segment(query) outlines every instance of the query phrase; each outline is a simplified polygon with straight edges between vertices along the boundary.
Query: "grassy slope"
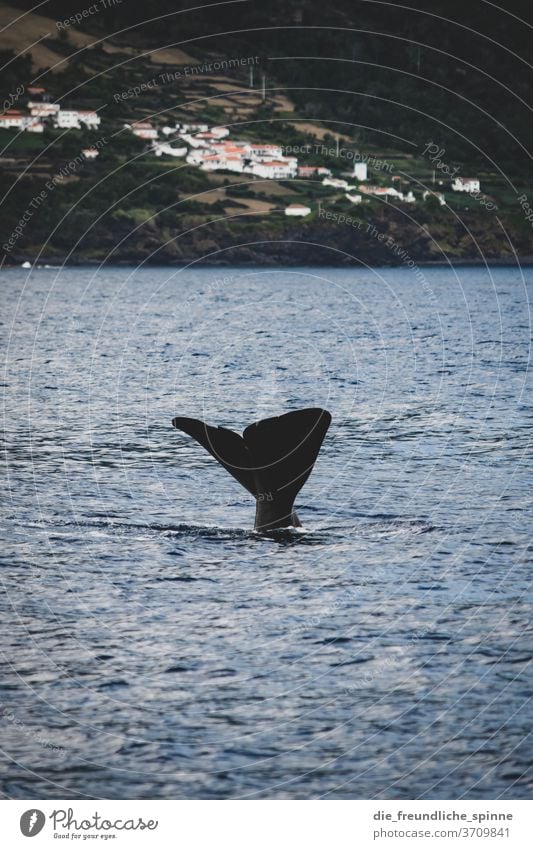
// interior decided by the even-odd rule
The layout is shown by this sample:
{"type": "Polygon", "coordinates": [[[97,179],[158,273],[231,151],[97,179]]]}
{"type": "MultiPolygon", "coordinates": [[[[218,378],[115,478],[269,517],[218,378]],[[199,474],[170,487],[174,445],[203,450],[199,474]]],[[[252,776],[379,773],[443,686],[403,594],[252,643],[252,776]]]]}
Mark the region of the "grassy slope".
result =
{"type": "MultiPolygon", "coordinates": [[[[453,257],[472,259],[479,257],[476,241],[491,259],[512,254],[495,214],[463,196],[448,194],[450,209],[428,204],[400,208],[377,201],[355,208],[339,192],[310,181],[275,183],[219,174],[209,176],[178,161],[157,160],[143,152],[143,145],[120,128],[126,120],[155,116],[159,123],[194,116],[230,125],[234,136],[280,141],[287,145],[324,143],[334,147],[333,123],[320,119],[303,120],[310,106],[276,82],[265,103],[248,86],[248,68],[221,74],[185,74],[185,68],[221,57],[220,52],[194,42],[185,51],[174,46],[159,50],[162,40],[144,44],[144,30],[131,32],[80,51],[101,39],[97,30],[91,34],[70,28],[67,39],[60,39],[54,20],[30,13],[10,29],[11,45],[21,50],[49,30],[45,48],[53,53],[54,75],[45,74],[40,81],[66,103],[100,108],[102,128],[96,133],[49,131],[42,137],[1,131],[2,193],[9,193],[0,213],[1,234],[10,234],[47,179],[78,154],[81,147],[104,137],[107,141],[98,160],[77,169],[75,174],[48,194],[45,205],[36,212],[9,256],[18,260],[36,256],[46,242],[43,257],[56,259],[67,255],[78,242],[72,257],[79,260],[110,255],[115,259],[183,260],[239,242],[276,241],[284,243],[220,255],[217,259],[251,260],[260,253],[267,260],[332,262],[335,248],[369,262],[399,261],[391,248],[371,235],[369,222],[407,249],[416,261],[443,258],[435,239],[453,257]],[[294,199],[311,204],[315,212],[310,220],[291,222],[278,211],[294,199]],[[117,93],[155,78],[161,82],[139,96],[115,103],[117,93]],[[343,224],[317,217],[318,200],[323,212],[355,216],[362,224],[343,224]],[[179,80],[162,83],[158,75],[182,70],[179,80]],[[332,246],[328,249],[297,247],[304,240],[332,246]],[[423,235],[426,227],[434,238],[423,235]]],[[[395,173],[404,179],[403,188],[432,185],[433,173],[427,159],[387,144],[379,133],[357,144],[358,131],[348,126],[340,138],[345,150],[357,148],[392,163],[395,173]]],[[[532,230],[517,209],[516,198],[503,176],[486,166],[476,165],[485,189],[498,203],[498,212],[521,255],[533,254],[532,230]]],[[[311,152],[307,160],[349,173],[350,161],[311,152]]],[[[390,174],[372,169],[370,174],[377,182],[390,183],[390,174]]],[[[529,177],[519,172],[516,188],[528,191],[529,177]]],[[[31,50],[33,68],[42,60],[39,45],[31,50]]],[[[20,65],[20,74],[27,83],[30,73],[20,65]]],[[[1,14],[13,16],[13,11],[0,4],[1,14]]],[[[13,86],[13,74],[2,83],[13,86]]],[[[314,112],[322,99],[317,93],[314,112]]]]}

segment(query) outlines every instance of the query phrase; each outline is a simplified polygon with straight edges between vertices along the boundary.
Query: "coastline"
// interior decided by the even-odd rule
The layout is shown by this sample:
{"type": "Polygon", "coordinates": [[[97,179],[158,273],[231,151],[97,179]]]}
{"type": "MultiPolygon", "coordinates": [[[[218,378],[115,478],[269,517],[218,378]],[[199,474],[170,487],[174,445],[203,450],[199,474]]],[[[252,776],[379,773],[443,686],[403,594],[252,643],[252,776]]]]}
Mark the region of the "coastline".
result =
{"type": "MultiPolygon", "coordinates": [[[[265,263],[263,256],[256,261],[220,260],[199,257],[170,261],[151,261],[141,256],[132,259],[104,260],[85,258],[66,261],[66,258],[54,257],[35,262],[31,256],[23,256],[15,262],[3,262],[0,266],[0,271],[18,269],[30,270],[39,269],[118,267],[132,268],[140,266],[156,268],[186,268],[199,265],[206,268],[257,268],[259,264],[270,269],[291,267],[306,268],[358,268],[362,267],[375,268],[409,268],[402,262],[368,262],[354,257],[352,261],[334,263],[330,261],[322,263],[296,260],[265,263]],[[31,269],[23,266],[27,262],[31,264],[31,269]]],[[[449,257],[449,261],[443,260],[416,260],[416,266],[422,268],[438,268],[507,267],[512,268],[533,266],[533,256],[529,255],[524,257],[516,256],[513,261],[510,257],[475,259],[449,257]]]]}

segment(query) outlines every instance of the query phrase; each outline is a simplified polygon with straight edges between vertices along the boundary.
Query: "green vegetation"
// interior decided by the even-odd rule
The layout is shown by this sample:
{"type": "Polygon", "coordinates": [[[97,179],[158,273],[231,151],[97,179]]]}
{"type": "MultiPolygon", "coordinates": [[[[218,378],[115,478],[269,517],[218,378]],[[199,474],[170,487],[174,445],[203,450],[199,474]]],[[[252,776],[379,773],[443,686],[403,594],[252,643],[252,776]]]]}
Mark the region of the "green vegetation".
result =
{"type": "MultiPolygon", "coordinates": [[[[533,256],[533,231],[516,201],[521,192],[533,199],[533,169],[527,147],[533,147],[533,128],[528,109],[520,104],[530,98],[531,82],[514,53],[533,60],[530,42],[515,19],[483,3],[483,33],[480,29],[480,4],[434,1],[429,16],[388,4],[386,17],[381,5],[340,0],[325,12],[319,0],[305,0],[292,10],[278,0],[267,5],[245,4],[239,8],[239,31],[205,40],[204,32],[227,32],[228,10],[223,5],[166,17],[137,27],[144,14],[132,4],[121,4],[88,18],[83,27],[100,38],[115,29],[128,30],[114,39],[114,54],[103,44],[78,52],[70,33],[49,40],[49,47],[68,60],[59,72],[42,78],[52,98],[72,106],[98,109],[103,121],[97,131],[47,129],[43,134],[0,130],[1,190],[0,228],[4,244],[29,211],[31,215],[6,256],[8,262],[34,257],[85,259],[141,259],[180,261],[242,241],[295,240],[292,261],[335,261],[328,249],[295,247],[301,242],[323,243],[372,262],[390,262],[390,253],[365,231],[369,222],[406,246],[417,261],[441,259],[436,242],[455,258],[480,259],[476,241],[490,259],[512,256],[506,230],[518,254],[533,256]],[[150,118],[159,126],[185,120],[228,125],[234,138],[281,144],[285,150],[308,148],[296,154],[301,164],[323,166],[352,184],[353,155],[369,157],[369,183],[416,193],[414,206],[370,197],[354,206],[340,188],[321,185],[321,179],[270,181],[229,173],[208,174],[177,159],[157,157],[123,125],[150,118]],[[182,67],[167,54],[157,62],[149,50],[179,43],[197,63],[228,57],[259,56],[254,90],[249,89],[247,67],[229,73],[171,76],[182,67]],[[450,179],[422,152],[430,140],[440,147],[445,166],[481,180],[482,200],[451,191],[450,179]],[[312,214],[304,219],[287,219],[282,209],[293,201],[311,206],[312,214]],[[353,217],[364,223],[359,229],[325,216],[329,213],[353,217]],[[99,157],[90,161],[79,158],[82,148],[98,147],[99,157]],[[434,197],[421,199],[425,188],[445,194],[446,207],[434,197]],[[257,89],[262,74],[267,81],[264,101],[257,89]],[[44,190],[46,198],[36,209],[31,205],[44,190]],[[45,187],[67,168],[65,178],[45,187]],[[127,93],[144,83],[138,96],[127,93]]],[[[0,52],[2,100],[33,78],[29,58],[0,52]]],[[[50,0],[45,14],[60,19],[74,14],[84,4],[50,0]]],[[[261,257],[291,261],[288,247],[261,248],[261,257]]],[[[184,3],[160,0],[157,15],[181,11],[184,3]]],[[[24,108],[24,95],[6,105],[24,108]]],[[[249,261],[251,248],[240,257],[249,261]]]]}

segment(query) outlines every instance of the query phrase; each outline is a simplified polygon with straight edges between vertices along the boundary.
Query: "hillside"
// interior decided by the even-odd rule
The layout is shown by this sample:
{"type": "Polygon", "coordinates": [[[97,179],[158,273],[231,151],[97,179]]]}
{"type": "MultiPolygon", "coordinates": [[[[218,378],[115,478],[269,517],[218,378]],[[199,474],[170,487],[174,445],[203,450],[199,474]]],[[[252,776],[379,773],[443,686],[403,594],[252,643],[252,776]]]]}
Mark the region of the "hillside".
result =
{"type": "Polygon", "coordinates": [[[30,4],[0,4],[0,26],[5,27],[0,82],[4,113],[30,115],[32,102],[55,103],[66,117],[69,109],[96,113],[95,127],[56,126],[51,115],[43,119],[42,131],[0,128],[0,159],[3,202],[0,215],[4,262],[47,261],[251,262],[384,263],[521,258],[533,256],[533,237],[528,206],[533,196],[530,43],[529,7],[518,2],[499,12],[492,4],[424,3],[417,9],[389,3],[341,2],[324,18],[323,7],[313,0],[293,4],[288,17],[285,4],[228,3],[189,13],[176,3],[156,2],[150,10],[152,21],[143,23],[141,9],[113,0],[97,6],[57,2],[42,3],[37,13],[24,11],[30,4]],[[225,128],[228,148],[246,147],[244,166],[206,165],[223,143],[205,144],[205,159],[190,157],[198,140],[179,129],[188,123],[225,128]],[[252,151],[262,145],[280,149],[279,161],[298,160],[291,171],[272,178],[252,151]],[[160,142],[184,146],[183,159],[154,149],[154,139],[140,138],[131,130],[138,121],[150,126],[160,142]],[[480,189],[454,190],[457,178],[478,180],[480,189]],[[304,217],[290,217],[286,208],[306,207],[304,217]],[[355,163],[366,163],[366,174],[354,172],[355,163]]]}

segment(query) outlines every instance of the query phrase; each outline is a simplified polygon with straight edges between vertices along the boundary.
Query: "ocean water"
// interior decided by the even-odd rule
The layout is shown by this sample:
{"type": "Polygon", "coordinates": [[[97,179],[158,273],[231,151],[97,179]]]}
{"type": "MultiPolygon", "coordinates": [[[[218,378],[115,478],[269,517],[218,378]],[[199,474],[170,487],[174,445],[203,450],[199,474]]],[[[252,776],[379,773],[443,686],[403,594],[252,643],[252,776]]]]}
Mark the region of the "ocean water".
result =
{"type": "Polygon", "coordinates": [[[423,269],[246,269],[90,268],[7,270],[1,276],[6,361],[4,399],[6,482],[3,493],[0,737],[0,790],[5,798],[526,798],[533,788],[531,725],[531,548],[531,313],[532,269],[435,267],[423,269]],[[296,504],[304,529],[263,536],[253,533],[254,504],[250,496],[192,440],[170,427],[173,415],[193,416],[238,430],[260,418],[315,404],[329,409],[334,417],[317,463],[296,504]]]}

